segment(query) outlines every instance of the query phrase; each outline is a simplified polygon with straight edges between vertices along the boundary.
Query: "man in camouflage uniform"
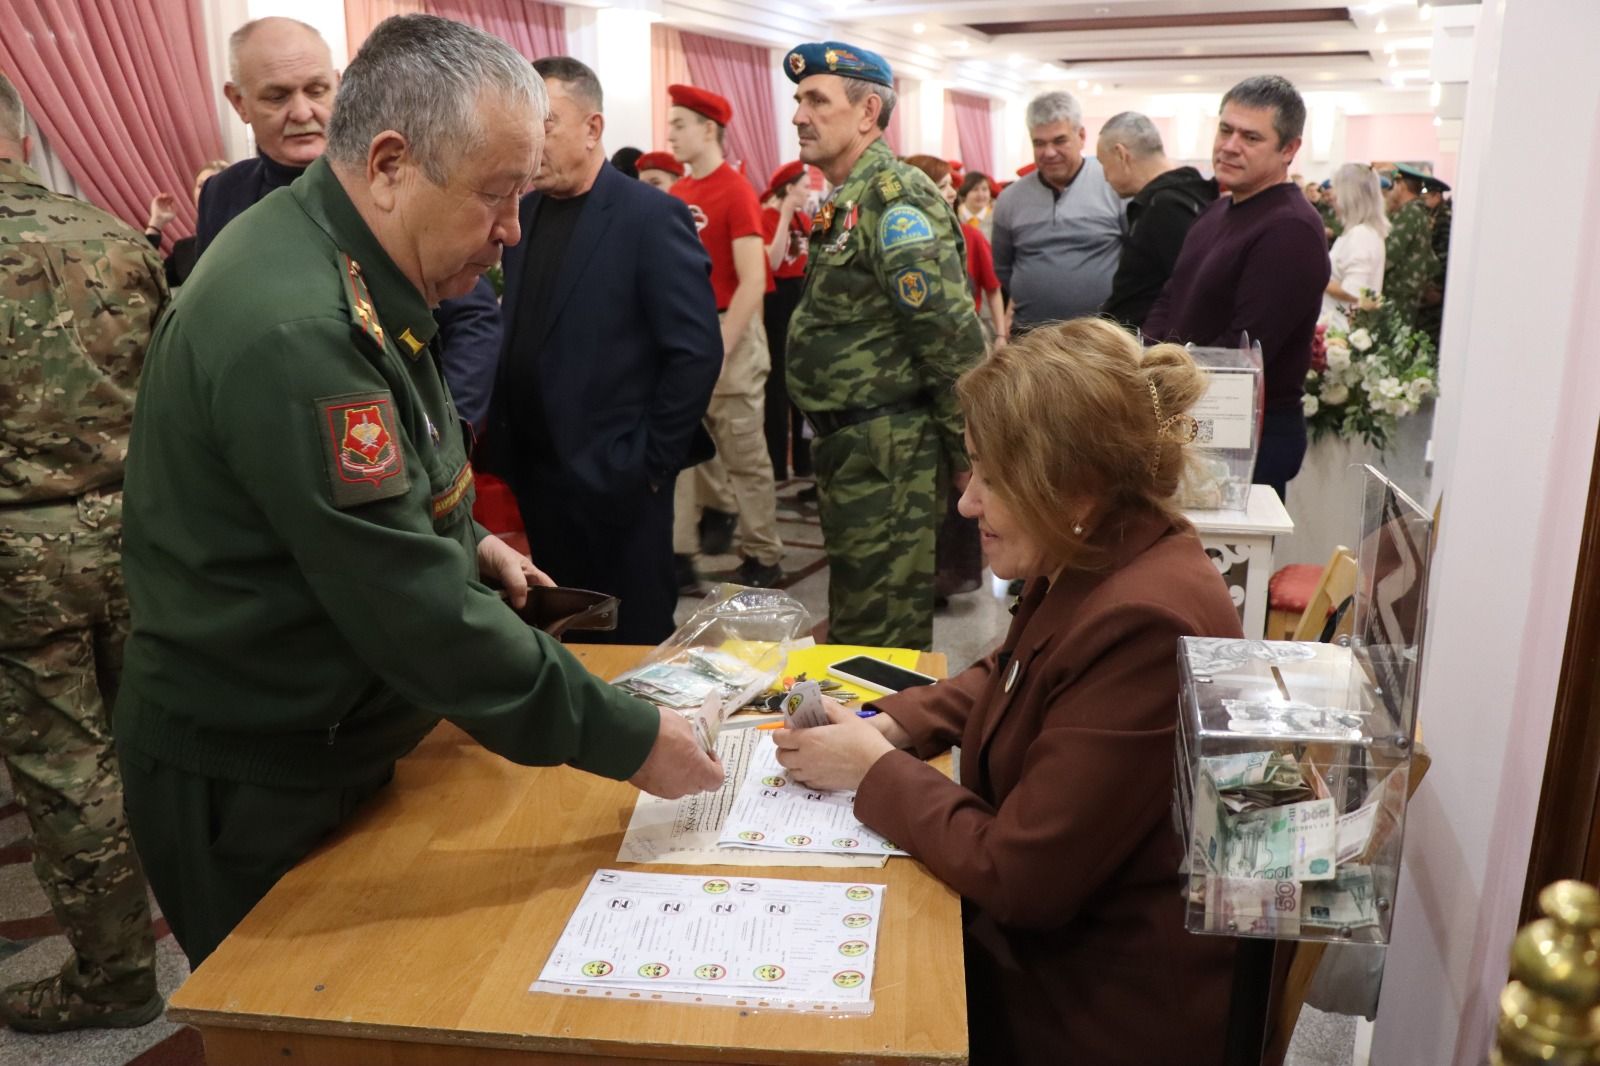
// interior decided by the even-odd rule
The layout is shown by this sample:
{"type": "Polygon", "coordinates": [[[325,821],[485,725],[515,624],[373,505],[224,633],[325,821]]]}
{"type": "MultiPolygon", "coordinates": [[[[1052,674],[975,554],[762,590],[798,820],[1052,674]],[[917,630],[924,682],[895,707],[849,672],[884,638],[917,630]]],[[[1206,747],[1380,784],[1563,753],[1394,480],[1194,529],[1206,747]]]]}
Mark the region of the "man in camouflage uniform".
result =
{"type": "Polygon", "coordinates": [[[1416,326],[1425,289],[1436,276],[1438,261],[1432,246],[1431,218],[1420,197],[1427,175],[1400,164],[1391,176],[1393,184],[1388,197],[1391,229],[1386,241],[1386,256],[1383,289],[1383,300],[1395,304],[1406,324],[1416,326]]]}
{"type": "Polygon", "coordinates": [[[829,639],[834,643],[930,648],[932,636],[936,534],[952,474],[959,489],[967,477],[962,420],[952,388],[956,378],[983,354],[984,340],[970,295],[957,217],[925,174],[898,161],[881,137],[895,102],[889,65],[875,54],[835,41],[800,45],[785,55],[785,72],[798,86],[796,116],[802,161],[820,167],[836,190],[814,219],[805,286],[788,330],[787,377],[790,395],[818,432],[813,451],[829,570],[829,639]]]}
{"type": "Polygon", "coordinates": [[[136,387],[154,322],[167,297],[161,261],[138,232],[83,202],[50,192],[27,163],[29,151],[17,90],[0,75],[0,338],[0,394],[7,398],[0,430],[0,751],[32,831],[34,867],[74,953],[58,975],[0,990],[0,1021],[31,1032],[143,1025],[161,1014],[146,886],[124,818],[122,784],[107,721],[120,671],[129,613],[120,568],[121,484],[136,387]]]}
{"type": "Polygon", "coordinates": [[[1436,274],[1423,294],[1423,302],[1419,317],[1419,325],[1430,337],[1437,348],[1439,344],[1442,322],[1442,305],[1446,280],[1452,218],[1452,202],[1444,198],[1444,193],[1450,191],[1450,185],[1436,177],[1430,176],[1425,183],[1422,197],[1431,217],[1433,250],[1438,261],[1436,274]]]}
{"type": "Polygon", "coordinates": [[[1343,231],[1343,225],[1337,214],[1335,197],[1330,183],[1324,182],[1320,188],[1320,197],[1311,202],[1322,218],[1330,247],[1343,231]]]}

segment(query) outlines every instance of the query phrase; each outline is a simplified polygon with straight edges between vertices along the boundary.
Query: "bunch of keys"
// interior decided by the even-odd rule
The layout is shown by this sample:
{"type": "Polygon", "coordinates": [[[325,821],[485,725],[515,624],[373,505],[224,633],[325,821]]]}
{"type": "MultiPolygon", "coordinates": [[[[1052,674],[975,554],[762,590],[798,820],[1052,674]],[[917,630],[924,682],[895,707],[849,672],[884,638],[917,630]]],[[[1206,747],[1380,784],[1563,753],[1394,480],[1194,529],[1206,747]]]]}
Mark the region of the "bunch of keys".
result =
{"type": "MultiPolygon", "coordinates": [[[[745,709],[760,712],[783,711],[790,694],[796,684],[808,681],[804,672],[796,676],[781,678],[782,690],[775,692],[764,693],[755,697],[745,705],[745,709]]],[[[857,698],[856,694],[844,689],[839,682],[824,678],[814,682],[822,693],[843,704],[853,703],[857,698]]]]}

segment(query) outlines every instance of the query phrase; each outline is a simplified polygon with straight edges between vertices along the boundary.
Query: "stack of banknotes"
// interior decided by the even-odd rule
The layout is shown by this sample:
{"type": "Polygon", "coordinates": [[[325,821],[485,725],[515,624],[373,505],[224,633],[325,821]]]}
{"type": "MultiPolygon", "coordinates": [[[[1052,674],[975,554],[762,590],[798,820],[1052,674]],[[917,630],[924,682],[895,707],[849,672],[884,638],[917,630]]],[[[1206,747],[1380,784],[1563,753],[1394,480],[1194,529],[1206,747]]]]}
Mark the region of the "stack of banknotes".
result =
{"type": "Polygon", "coordinates": [[[1189,892],[1190,906],[1203,906],[1205,931],[1295,938],[1308,929],[1323,929],[1347,936],[1358,929],[1380,925],[1388,902],[1375,883],[1373,861],[1398,828],[1405,795],[1406,767],[1390,770],[1353,810],[1341,813],[1323,773],[1312,760],[1277,750],[1198,758],[1188,805],[1192,812],[1189,892]]]}

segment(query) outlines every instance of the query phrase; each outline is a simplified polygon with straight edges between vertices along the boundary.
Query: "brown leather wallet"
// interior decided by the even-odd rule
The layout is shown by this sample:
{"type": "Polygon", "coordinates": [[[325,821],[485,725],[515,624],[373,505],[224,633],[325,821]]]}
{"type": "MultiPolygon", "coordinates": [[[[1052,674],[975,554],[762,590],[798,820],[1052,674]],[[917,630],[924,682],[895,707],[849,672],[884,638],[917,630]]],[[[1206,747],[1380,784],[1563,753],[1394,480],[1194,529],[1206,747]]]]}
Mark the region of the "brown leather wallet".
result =
{"type": "Polygon", "coordinates": [[[613,631],[617,628],[620,600],[615,596],[584,589],[530,585],[528,598],[523,608],[514,610],[528,624],[557,638],[568,629],[590,631],[613,631]]]}

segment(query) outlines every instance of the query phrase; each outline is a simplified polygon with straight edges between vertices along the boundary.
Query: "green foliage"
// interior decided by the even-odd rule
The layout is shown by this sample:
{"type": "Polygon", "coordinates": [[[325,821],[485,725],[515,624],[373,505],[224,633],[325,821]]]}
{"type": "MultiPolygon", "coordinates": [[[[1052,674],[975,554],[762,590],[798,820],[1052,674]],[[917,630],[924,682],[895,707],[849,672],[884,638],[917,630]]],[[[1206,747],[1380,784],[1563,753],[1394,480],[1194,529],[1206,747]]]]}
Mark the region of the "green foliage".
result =
{"type": "Polygon", "coordinates": [[[1347,325],[1331,324],[1327,327],[1325,356],[1308,372],[1303,403],[1313,441],[1330,434],[1353,440],[1359,438],[1384,451],[1400,419],[1415,412],[1424,400],[1437,393],[1436,350],[1427,334],[1408,325],[1393,303],[1378,303],[1350,313],[1347,325]]]}

